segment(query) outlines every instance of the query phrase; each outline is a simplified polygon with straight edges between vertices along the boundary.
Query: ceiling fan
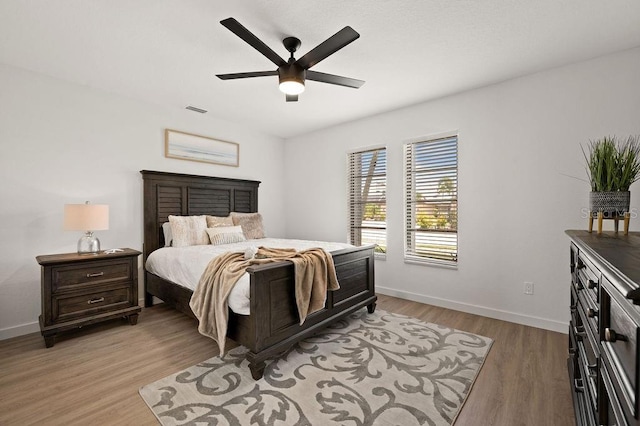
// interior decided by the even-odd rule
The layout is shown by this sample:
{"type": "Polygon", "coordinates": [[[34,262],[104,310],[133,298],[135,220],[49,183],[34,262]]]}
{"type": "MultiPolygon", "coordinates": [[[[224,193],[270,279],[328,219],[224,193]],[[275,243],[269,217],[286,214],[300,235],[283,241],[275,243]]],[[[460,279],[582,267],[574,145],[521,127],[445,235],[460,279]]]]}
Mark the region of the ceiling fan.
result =
{"type": "Polygon", "coordinates": [[[290,57],[287,62],[234,18],[228,18],[220,21],[220,23],[261,53],[277,66],[277,70],[224,74],[218,74],[217,77],[224,80],[271,76],[279,76],[279,89],[285,93],[287,102],[298,101],[298,95],[305,90],[305,80],[309,80],[354,88],[360,88],[365,82],[361,80],[309,70],[313,66],[357,39],[360,35],[348,25],[304,55],[296,60],[293,55],[301,45],[301,41],[294,37],[286,37],[283,41],[284,46],[290,53],[290,57]]]}

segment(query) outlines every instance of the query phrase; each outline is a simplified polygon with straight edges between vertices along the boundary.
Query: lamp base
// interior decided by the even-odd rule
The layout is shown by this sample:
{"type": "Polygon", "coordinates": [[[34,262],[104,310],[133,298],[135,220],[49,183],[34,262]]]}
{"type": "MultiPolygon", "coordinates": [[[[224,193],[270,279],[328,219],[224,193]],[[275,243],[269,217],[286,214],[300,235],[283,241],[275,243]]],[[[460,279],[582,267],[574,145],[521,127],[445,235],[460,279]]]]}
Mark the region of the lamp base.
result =
{"type": "Polygon", "coordinates": [[[85,235],[80,238],[77,245],[77,250],[79,254],[97,254],[100,250],[100,242],[98,238],[94,236],[91,231],[87,231],[85,235]]]}

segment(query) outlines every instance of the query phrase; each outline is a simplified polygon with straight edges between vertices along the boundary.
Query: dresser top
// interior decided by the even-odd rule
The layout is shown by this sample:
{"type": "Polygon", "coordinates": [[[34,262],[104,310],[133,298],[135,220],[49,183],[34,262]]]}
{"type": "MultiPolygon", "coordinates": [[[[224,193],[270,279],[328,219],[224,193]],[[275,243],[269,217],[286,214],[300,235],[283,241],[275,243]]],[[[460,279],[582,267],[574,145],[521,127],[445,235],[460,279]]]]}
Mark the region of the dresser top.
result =
{"type": "Polygon", "coordinates": [[[43,255],[37,256],[36,259],[40,265],[44,266],[53,264],[68,263],[83,262],[99,260],[104,260],[125,257],[136,256],[142,253],[139,251],[128,248],[124,248],[120,251],[115,253],[105,253],[105,251],[101,251],[95,254],[91,253],[84,254],[80,254],[76,252],[59,254],[43,255]]]}
{"type": "Polygon", "coordinates": [[[627,236],[622,233],[606,232],[599,234],[595,232],[590,233],[582,230],[569,230],[565,233],[572,238],[579,248],[590,252],[600,260],[609,266],[615,272],[625,277],[635,284],[635,288],[640,288],[640,232],[630,232],[627,236]]]}

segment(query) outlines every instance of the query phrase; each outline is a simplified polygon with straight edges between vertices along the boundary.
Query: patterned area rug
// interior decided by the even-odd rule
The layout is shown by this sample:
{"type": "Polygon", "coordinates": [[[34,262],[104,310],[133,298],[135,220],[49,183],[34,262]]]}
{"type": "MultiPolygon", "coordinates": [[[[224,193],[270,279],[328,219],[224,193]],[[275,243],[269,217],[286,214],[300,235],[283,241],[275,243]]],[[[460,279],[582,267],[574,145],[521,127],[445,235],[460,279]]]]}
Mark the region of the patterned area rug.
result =
{"type": "Polygon", "coordinates": [[[224,425],[451,425],[464,402],[492,344],[491,339],[379,310],[373,314],[360,310],[322,332],[299,343],[280,358],[267,365],[263,379],[253,381],[244,357],[246,349],[238,346],[223,357],[215,357],[141,388],[139,393],[163,425],[201,424],[224,425]]]}

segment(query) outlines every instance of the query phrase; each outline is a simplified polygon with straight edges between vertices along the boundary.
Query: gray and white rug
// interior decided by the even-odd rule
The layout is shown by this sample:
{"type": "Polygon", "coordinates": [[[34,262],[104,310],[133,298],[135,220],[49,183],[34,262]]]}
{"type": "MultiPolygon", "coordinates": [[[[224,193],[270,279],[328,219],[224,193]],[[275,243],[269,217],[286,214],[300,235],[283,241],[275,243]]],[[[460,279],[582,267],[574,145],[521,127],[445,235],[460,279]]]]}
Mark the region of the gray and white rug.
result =
{"type": "Polygon", "coordinates": [[[372,315],[362,309],[318,334],[301,342],[280,358],[267,365],[263,380],[253,381],[244,357],[246,349],[238,346],[223,357],[215,357],[141,388],[139,393],[163,425],[333,425],[449,425],[453,423],[466,398],[492,344],[491,339],[379,310],[372,315]]]}

